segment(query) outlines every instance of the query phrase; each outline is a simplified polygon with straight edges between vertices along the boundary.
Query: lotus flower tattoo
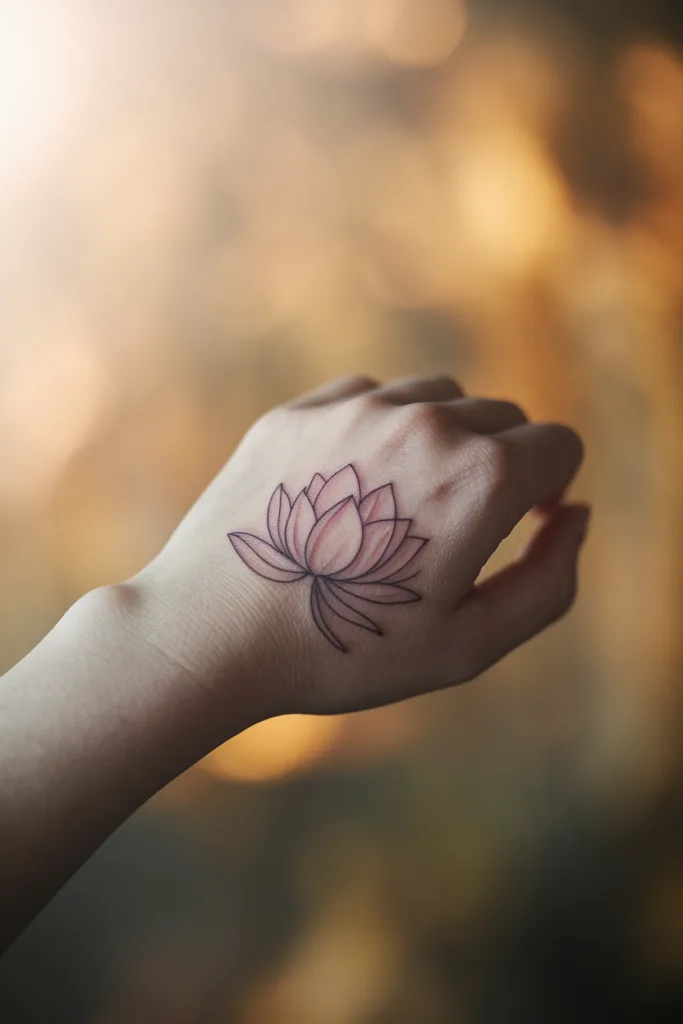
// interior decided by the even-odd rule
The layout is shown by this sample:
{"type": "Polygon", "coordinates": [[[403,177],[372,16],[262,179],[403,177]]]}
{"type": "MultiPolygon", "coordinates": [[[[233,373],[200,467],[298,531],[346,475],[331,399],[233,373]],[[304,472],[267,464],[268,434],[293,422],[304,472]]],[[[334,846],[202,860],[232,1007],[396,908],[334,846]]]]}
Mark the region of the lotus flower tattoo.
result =
{"type": "Polygon", "coordinates": [[[282,483],[273,493],[267,511],[267,525],[270,542],[248,532],[230,532],[228,536],[236,553],[249,568],[264,578],[281,583],[310,582],[310,609],[315,624],[326,639],[342,652],[349,649],[337,633],[351,625],[381,635],[383,631],[370,617],[377,606],[415,602],[422,596],[404,584],[416,575],[415,559],[427,539],[410,534],[412,520],[398,515],[393,485],[389,483],[363,494],[356,470],[350,463],[327,479],[318,472],[292,502],[282,483]]]}

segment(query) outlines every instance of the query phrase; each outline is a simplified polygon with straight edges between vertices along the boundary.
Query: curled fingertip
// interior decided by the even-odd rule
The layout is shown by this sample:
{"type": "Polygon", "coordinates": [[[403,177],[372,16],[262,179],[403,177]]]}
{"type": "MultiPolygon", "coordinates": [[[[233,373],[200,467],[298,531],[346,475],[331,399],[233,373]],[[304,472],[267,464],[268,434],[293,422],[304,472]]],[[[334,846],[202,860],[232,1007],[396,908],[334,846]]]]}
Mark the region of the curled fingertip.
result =
{"type": "Polygon", "coordinates": [[[577,503],[571,506],[574,514],[574,519],[575,527],[581,543],[586,536],[590,522],[592,510],[590,505],[583,503],[577,503]]]}

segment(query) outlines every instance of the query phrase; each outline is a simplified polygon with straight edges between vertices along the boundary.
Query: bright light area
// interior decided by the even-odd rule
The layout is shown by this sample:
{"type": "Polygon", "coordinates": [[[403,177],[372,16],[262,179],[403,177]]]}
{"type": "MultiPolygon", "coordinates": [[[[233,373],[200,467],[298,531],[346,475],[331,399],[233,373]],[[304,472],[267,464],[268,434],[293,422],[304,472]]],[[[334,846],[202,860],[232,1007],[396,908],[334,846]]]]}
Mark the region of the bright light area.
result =
{"type": "Polygon", "coordinates": [[[90,337],[79,334],[76,324],[62,328],[51,325],[51,340],[42,339],[18,352],[6,367],[0,386],[0,435],[4,443],[0,465],[0,502],[24,501],[46,493],[70,458],[86,443],[103,414],[110,396],[105,368],[100,353],[90,337]]]}
{"type": "Polygon", "coordinates": [[[257,724],[215,750],[203,760],[202,766],[212,774],[221,778],[255,782],[264,782],[288,776],[307,767],[323,756],[334,744],[340,730],[342,719],[333,717],[319,717],[292,714],[275,718],[257,724]]]}
{"type": "Polygon", "coordinates": [[[61,3],[37,3],[30,0],[3,0],[0,4],[0,178],[31,169],[45,156],[74,110],[83,92],[84,48],[72,21],[61,3]]]}

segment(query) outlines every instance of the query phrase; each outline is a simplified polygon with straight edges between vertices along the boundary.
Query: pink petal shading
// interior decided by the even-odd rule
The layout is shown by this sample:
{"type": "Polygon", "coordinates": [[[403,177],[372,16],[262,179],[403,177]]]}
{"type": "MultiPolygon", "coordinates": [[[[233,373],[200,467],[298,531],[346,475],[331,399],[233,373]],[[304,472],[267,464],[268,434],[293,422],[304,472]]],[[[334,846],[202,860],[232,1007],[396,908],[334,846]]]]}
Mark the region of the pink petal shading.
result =
{"type": "Polygon", "coordinates": [[[394,533],[383,555],[381,560],[374,568],[378,568],[393,555],[405,538],[412,523],[411,519],[396,519],[395,524],[394,533]]]}
{"type": "Polygon", "coordinates": [[[283,487],[283,492],[278,521],[278,533],[281,550],[286,554],[291,555],[287,548],[285,532],[287,523],[291,510],[291,501],[287,493],[283,487]]]}
{"type": "Polygon", "coordinates": [[[245,564],[251,569],[260,575],[268,579],[279,582],[292,582],[303,578],[306,574],[295,563],[265,541],[251,534],[238,532],[227,534],[234,549],[245,564]]]}
{"type": "Polygon", "coordinates": [[[348,649],[334,633],[331,623],[333,616],[329,607],[320,598],[318,587],[318,581],[314,580],[311,589],[310,600],[311,612],[316,625],[323,635],[339,650],[346,652],[348,649]]]}
{"type": "Polygon", "coordinates": [[[363,535],[363,529],[356,503],[352,497],[348,497],[327,511],[316,523],[309,536],[305,552],[306,564],[311,572],[321,575],[329,574],[340,571],[352,562],[359,550],[363,535]]]}
{"type": "Polygon", "coordinates": [[[347,568],[335,574],[336,578],[343,579],[352,579],[360,576],[369,571],[378,563],[392,538],[395,524],[394,520],[379,520],[365,525],[363,531],[363,539],[357,555],[347,568]]]}
{"type": "Polygon", "coordinates": [[[421,599],[420,595],[410,589],[397,584],[349,582],[337,583],[338,588],[366,601],[382,604],[392,604],[412,602],[421,599]]]}
{"type": "Polygon", "coordinates": [[[405,568],[419,552],[426,542],[423,538],[408,536],[401,543],[392,556],[384,560],[371,571],[362,576],[362,582],[370,582],[381,581],[405,568]]]}
{"type": "Polygon", "coordinates": [[[360,514],[364,523],[380,520],[396,520],[396,505],[392,484],[386,484],[368,493],[362,500],[359,507],[360,514]]]}
{"type": "Polygon", "coordinates": [[[329,478],[320,491],[314,502],[316,517],[320,518],[330,509],[349,496],[353,497],[357,506],[360,501],[360,484],[356,473],[352,465],[347,465],[329,478]]]}
{"type": "Polygon", "coordinates": [[[305,567],[305,549],[308,538],[316,522],[313,506],[306,493],[302,491],[295,500],[286,523],[285,536],[286,548],[290,554],[301,566],[305,567]]]}
{"type": "Polygon", "coordinates": [[[291,507],[290,500],[281,483],[270,498],[267,514],[268,531],[274,546],[284,553],[286,552],[284,529],[291,507]]]}
{"type": "Polygon", "coordinates": [[[317,498],[325,484],[325,479],[320,473],[315,473],[310,483],[306,489],[307,494],[311,503],[315,503],[317,498]]]}
{"type": "Polygon", "coordinates": [[[403,583],[416,577],[421,572],[410,564],[403,569],[394,573],[387,577],[383,578],[381,582],[388,583],[403,583]]]}
{"type": "Polygon", "coordinates": [[[382,636],[382,630],[378,626],[353,604],[355,599],[336,586],[333,582],[322,579],[319,583],[319,596],[336,615],[347,621],[382,636]]]}

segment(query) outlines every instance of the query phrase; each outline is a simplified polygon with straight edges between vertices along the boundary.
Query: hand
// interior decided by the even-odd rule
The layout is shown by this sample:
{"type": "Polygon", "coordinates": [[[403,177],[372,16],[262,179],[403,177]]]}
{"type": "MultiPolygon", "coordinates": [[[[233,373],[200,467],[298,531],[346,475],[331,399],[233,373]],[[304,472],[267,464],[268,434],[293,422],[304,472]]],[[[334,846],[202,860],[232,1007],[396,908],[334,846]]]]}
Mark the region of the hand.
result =
{"type": "Polygon", "coordinates": [[[329,713],[366,708],[469,680],[563,615],[575,600],[577,556],[588,524],[587,506],[559,504],[582,459],[582,445],[575,431],[561,424],[531,424],[514,403],[464,397],[454,380],[441,378],[404,380],[384,387],[362,377],[336,381],[265,415],[257,422],[157,558],[129,584],[144,609],[145,636],[209,688],[219,715],[227,680],[239,678],[251,721],[286,712],[329,713]],[[521,559],[480,585],[474,585],[482,567],[524,514],[537,507],[544,521],[521,559]]]}
{"type": "Polygon", "coordinates": [[[452,379],[412,380],[381,387],[363,378],[336,382],[265,416],[257,423],[157,557],[129,583],[90,592],[78,601],[36,648],[0,679],[1,819],[4,838],[0,855],[0,951],[90,854],[136,807],[212,748],[259,719],[286,712],[332,713],[373,706],[468,680],[559,617],[571,605],[575,591],[577,555],[587,523],[586,507],[559,504],[581,461],[581,443],[572,429],[554,424],[528,424],[519,408],[509,403],[464,398],[452,379]],[[537,506],[545,522],[520,560],[477,586],[480,568],[522,516],[537,506]]]}

